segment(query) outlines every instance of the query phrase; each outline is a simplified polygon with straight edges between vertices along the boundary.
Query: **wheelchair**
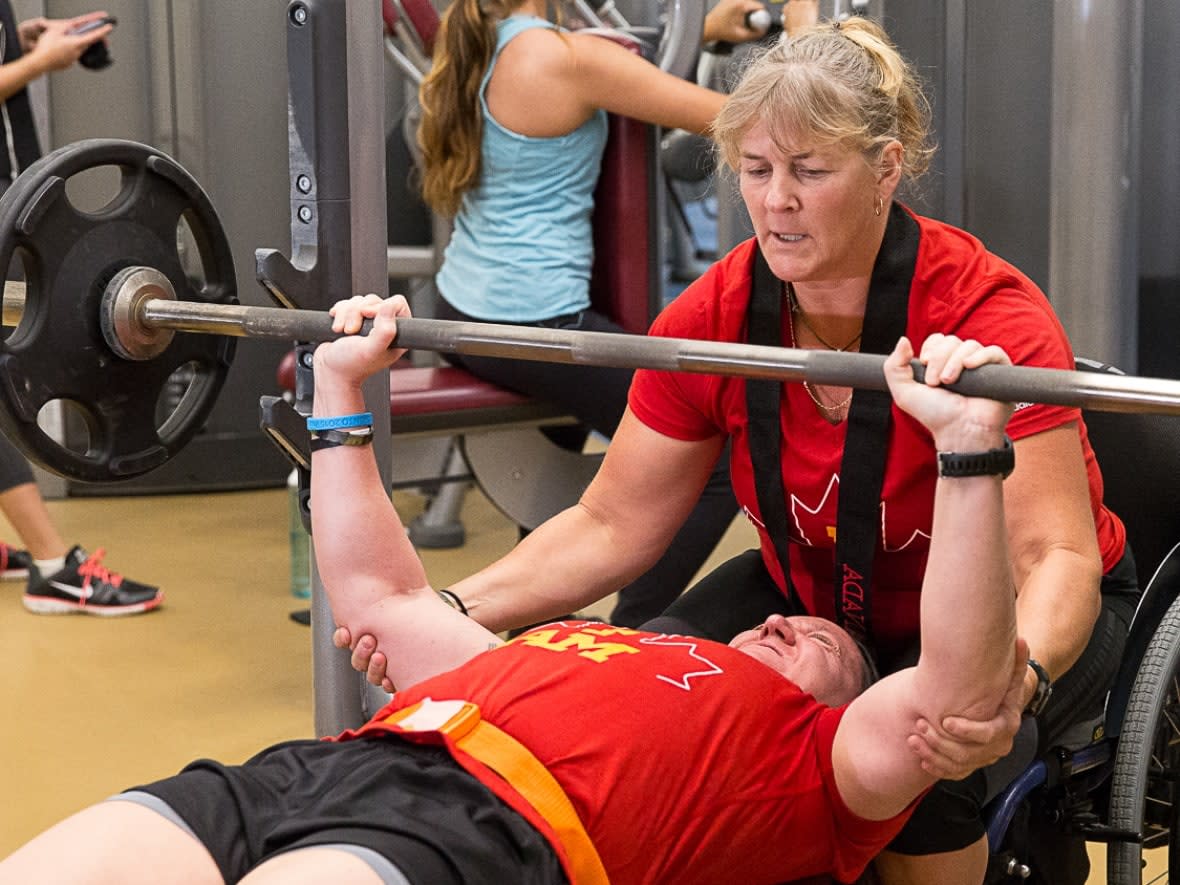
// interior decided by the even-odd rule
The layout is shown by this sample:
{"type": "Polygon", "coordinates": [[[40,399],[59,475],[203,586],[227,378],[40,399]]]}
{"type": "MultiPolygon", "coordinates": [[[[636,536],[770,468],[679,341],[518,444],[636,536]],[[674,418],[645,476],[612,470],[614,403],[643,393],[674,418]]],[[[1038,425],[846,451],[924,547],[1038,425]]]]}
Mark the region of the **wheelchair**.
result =
{"type": "MultiPolygon", "coordinates": [[[[988,808],[989,885],[1022,881],[1042,885],[1084,885],[1087,879],[1086,843],[1105,843],[1108,885],[1168,882],[1170,868],[1180,869],[1180,802],[1180,582],[1180,422],[1174,416],[1085,413],[1091,444],[1102,468],[1107,504],[1126,524],[1128,541],[1136,558],[1143,592],[1131,623],[1124,656],[1101,720],[1083,745],[1055,747],[1025,770],[988,808]]],[[[1111,367],[1079,358],[1078,370],[1119,372],[1111,367]]]]}

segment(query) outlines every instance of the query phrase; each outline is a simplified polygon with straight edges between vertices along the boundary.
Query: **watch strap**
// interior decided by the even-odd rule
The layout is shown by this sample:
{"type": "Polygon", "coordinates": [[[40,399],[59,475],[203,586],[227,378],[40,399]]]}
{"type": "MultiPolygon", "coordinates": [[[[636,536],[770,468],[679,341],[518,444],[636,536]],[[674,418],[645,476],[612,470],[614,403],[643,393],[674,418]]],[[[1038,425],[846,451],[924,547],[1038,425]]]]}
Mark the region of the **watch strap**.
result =
{"type": "Polygon", "coordinates": [[[979,476],[997,475],[1004,479],[1012,473],[1015,464],[1013,441],[1005,433],[1001,447],[980,452],[937,452],[938,476],[945,478],[961,478],[979,476]]]}
{"type": "Polygon", "coordinates": [[[373,432],[371,427],[352,430],[325,429],[311,432],[310,449],[313,453],[323,449],[343,446],[363,446],[371,444],[373,439],[373,432]]]}
{"type": "Polygon", "coordinates": [[[1025,709],[1025,713],[1032,716],[1039,716],[1044,710],[1047,705],[1053,690],[1052,683],[1047,672],[1041,664],[1031,657],[1027,661],[1029,667],[1037,675],[1037,688],[1032,698],[1025,709]]]}

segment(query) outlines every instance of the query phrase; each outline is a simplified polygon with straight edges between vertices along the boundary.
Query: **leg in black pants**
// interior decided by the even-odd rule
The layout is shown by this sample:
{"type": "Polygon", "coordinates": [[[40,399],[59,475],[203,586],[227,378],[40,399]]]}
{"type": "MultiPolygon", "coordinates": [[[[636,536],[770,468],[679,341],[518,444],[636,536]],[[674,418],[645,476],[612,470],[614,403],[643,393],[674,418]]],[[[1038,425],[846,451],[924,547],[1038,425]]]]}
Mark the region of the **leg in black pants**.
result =
{"type": "MultiPolygon", "coordinates": [[[[723,536],[738,510],[729,480],[727,451],[720,458],[697,504],[661,559],[646,573],[621,591],[611,622],[623,626],[635,626],[659,614],[680,595],[723,536]]],[[[487,381],[560,405],[587,427],[609,438],[613,435],[624,412],[632,375],[629,369],[583,366],[449,354],[448,359],[487,381]]],[[[597,312],[585,311],[528,325],[595,332],[625,333],[621,328],[597,312]]],[[[479,322],[440,300],[438,314],[441,319],[479,322]]]]}
{"type": "Polygon", "coordinates": [[[729,560],[705,576],[682,595],[661,615],[643,623],[642,630],[702,637],[727,644],[737,634],[761,624],[770,614],[802,615],[807,613],[794,605],[781,592],[766,569],[758,549],[751,549],[729,560]]]}
{"type": "Polygon", "coordinates": [[[34,482],[34,476],[31,468],[26,458],[8,439],[5,435],[0,434],[0,492],[4,492],[17,486],[34,482]]]}

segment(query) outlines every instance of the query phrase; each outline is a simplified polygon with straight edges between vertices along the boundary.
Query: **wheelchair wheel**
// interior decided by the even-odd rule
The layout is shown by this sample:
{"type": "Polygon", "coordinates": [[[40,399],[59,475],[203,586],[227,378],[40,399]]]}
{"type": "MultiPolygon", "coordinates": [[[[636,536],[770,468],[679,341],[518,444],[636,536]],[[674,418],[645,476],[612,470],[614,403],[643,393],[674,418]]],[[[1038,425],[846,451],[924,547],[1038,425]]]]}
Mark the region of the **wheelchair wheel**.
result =
{"type": "Polygon", "coordinates": [[[1110,826],[1120,829],[1143,832],[1143,844],[1113,843],[1108,846],[1108,882],[1112,885],[1139,885],[1143,883],[1168,883],[1170,868],[1180,869],[1180,772],[1180,599],[1172,603],[1151,639],[1134,682],[1119,739],[1111,785],[1110,826]]]}

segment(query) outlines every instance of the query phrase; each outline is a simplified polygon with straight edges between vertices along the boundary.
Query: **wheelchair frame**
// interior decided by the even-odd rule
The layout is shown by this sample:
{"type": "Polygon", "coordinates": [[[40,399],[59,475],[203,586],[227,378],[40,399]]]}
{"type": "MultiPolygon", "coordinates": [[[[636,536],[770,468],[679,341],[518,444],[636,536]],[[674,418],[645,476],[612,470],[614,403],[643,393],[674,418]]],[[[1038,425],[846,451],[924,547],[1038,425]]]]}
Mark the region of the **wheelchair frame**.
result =
{"type": "MultiPolygon", "coordinates": [[[[1106,499],[1125,522],[1130,546],[1140,559],[1141,575],[1153,568],[1130,625],[1124,656],[1094,740],[1079,748],[1056,747],[1025,770],[988,808],[989,867],[986,883],[1030,881],[1054,885],[1084,885],[1082,881],[1054,869],[1039,869],[1030,857],[1029,831],[1039,826],[1066,837],[1107,844],[1107,882],[1111,885],[1137,885],[1141,882],[1167,881],[1167,870],[1180,867],[1180,795],[1180,577],[1180,477],[1174,448],[1180,437],[1174,419],[1142,415],[1098,416],[1084,416],[1110,492],[1106,499]]],[[[1079,370],[1118,372],[1115,368],[1079,358],[1079,370]]]]}

